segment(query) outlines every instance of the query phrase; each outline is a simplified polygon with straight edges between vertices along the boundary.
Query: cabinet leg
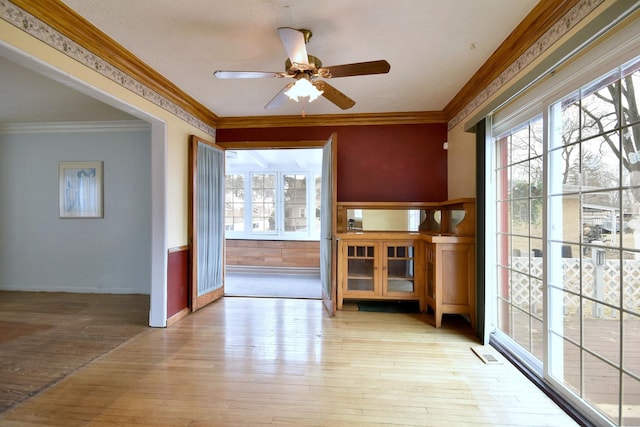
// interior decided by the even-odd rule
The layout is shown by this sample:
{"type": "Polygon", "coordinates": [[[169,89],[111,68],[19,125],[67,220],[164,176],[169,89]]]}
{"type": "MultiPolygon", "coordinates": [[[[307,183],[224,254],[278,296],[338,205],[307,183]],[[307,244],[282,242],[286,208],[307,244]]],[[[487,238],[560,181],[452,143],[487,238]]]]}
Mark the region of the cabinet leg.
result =
{"type": "Polygon", "coordinates": [[[435,326],[436,328],[440,328],[441,326],[442,318],[443,314],[441,311],[437,310],[436,310],[434,314],[435,326]]]}

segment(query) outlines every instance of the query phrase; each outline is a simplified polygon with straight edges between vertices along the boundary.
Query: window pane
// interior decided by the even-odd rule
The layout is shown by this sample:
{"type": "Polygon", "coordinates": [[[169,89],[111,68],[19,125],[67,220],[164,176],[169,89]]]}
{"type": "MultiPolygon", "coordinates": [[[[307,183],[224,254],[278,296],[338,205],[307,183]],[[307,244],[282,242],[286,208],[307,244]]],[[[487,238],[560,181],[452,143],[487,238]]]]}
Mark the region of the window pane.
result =
{"type": "Polygon", "coordinates": [[[543,361],[544,359],[543,344],[544,330],[542,321],[536,318],[532,318],[531,329],[532,327],[531,337],[532,335],[532,345],[531,352],[538,360],[543,361]]]}
{"type": "Polygon", "coordinates": [[[549,204],[554,209],[550,209],[548,222],[553,231],[552,239],[555,241],[561,240],[567,242],[579,243],[583,231],[579,219],[580,213],[579,206],[580,198],[576,195],[566,195],[564,196],[554,196],[549,198],[549,204]]]}
{"type": "MultiPolygon", "coordinates": [[[[635,147],[640,147],[640,124],[621,129],[622,146],[624,152],[622,162],[622,174],[621,178],[623,186],[631,186],[638,187],[640,184],[640,150],[635,147]]],[[[635,200],[640,201],[639,196],[635,200]]],[[[640,85],[638,89],[640,90],[640,85]]]]}
{"type": "Polygon", "coordinates": [[[513,324],[512,329],[513,331],[512,338],[526,350],[530,352],[531,348],[530,331],[531,333],[530,324],[530,318],[528,314],[524,312],[519,309],[514,307],[513,310],[513,324]]]}
{"type": "MultiPolygon", "coordinates": [[[[640,315],[625,314],[623,321],[623,366],[624,370],[636,376],[640,377],[640,357],[638,354],[638,349],[640,349],[640,315]]],[[[640,400],[640,394],[636,397],[640,400]]]]}
{"type": "Polygon", "coordinates": [[[585,399],[590,402],[613,422],[618,424],[620,379],[618,370],[605,362],[586,352],[583,352],[584,373],[583,371],[584,395],[585,399]]]}
{"type": "Polygon", "coordinates": [[[234,174],[230,175],[227,175],[225,181],[225,230],[230,231],[244,231],[244,211],[245,207],[244,198],[244,176],[240,174],[234,174]]]}
{"type": "Polygon", "coordinates": [[[529,204],[530,200],[528,199],[513,200],[511,203],[511,211],[512,215],[511,220],[511,229],[512,233],[527,236],[529,235],[530,215],[530,208],[529,204]]]}
{"type": "Polygon", "coordinates": [[[614,191],[606,191],[584,194],[582,197],[583,233],[588,237],[584,240],[594,244],[612,247],[620,247],[620,218],[619,213],[620,191],[616,190],[614,191]]]}
{"type": "Polygon", "coordinates": [[[549,168],[550,172],[549,187],[549,193],[554,194],[562,192],[578,192],[580,183],[580,148],[579,144],[566,146],[549,152],[549,168]]]}
{"type": "MultiPolygon", "coordinates": [[[[636,315],[640,315],[640,253],[636,252],[631,252],[625,251],[623,253],[622,266],[623,308],[628,311],[636,315]]],[[[635,325],[637,331],[640,332],[640,324],[635,325]]],[[[640,362],[640,356],[637,361],[640,362]]],[[[638,339],[640,339],[640,335],[638,335],[638,339]]],[[[625,321],[625,327],[627,324],[625,321]]]]}
{"type": "Polygon", "coordinates": [[[283,175],[284,183],[284,228],[285,232],[295,232],[307,230],[307,179],[305,175],[288,175],[283,175]]]}
{"type": "Polygon", "coordinates": [[[542,117],[541,115],[531,120],[530,125],[530,139],[529,144],[530,154],[530,158],[541,157],[543,154],[543,132],[544,130],[542,117]]]}
{"type": "Polygon", "coordinates": [[[612,130],[619,124],[616,106],[619,98],[619,87],[617,79],[618,71],[614,72],[604,76],[583,90],[581,105],[582,116],[581,139],[585,139],[595,135],[603,134],[612,130]]]}
{"type": "Polygon", "coordinates": [[[557,103],[551,108],[552,128],[553,129],[550,148],[566,146],[577,142],[580,138],[580,111],[579,96],[578,92],[574,92],[557,103]]]}
{"type": "Polygon", "coordinates": [[[636,426],[640,425],[640,411],[636,408],[640,408],[640,381],[628,375],[623,375],[623,381],[622,388],[623,392],[622,401],[622,421],[621,425],[626,426],[636,426]]]}
{"type": "Polygon", "coordinates": [[[497,309],[498,311],[497,315],[498,321],[498,329],[507,335],[512,337],[512,326],[513,322],[512,315],[513,306],[507,302],[506,302],[498,298],[498,305],[497,309]]]}
{"type": "Polygon", "coordinates": [[[498,268],[498,275],[497,273],[498,281],[498,297],[503,300],[507,302],[511,301],[510,294],[511,296],[511,284],[510,277],[511,271],[505,268],[498,268]]]}
{"type": "Polygon", "coordinates": [[[587,299],[583,299],[583,347],[605,359],[612,364],[616,366],[620,366],[620,312],[602,304],[591,301],[587,299]]]}
{"type": "Polygon", "coordinates": [[[510,214],[511,216],[510,202],[507,201],[497,202],[496,213],[497,211],[497,222],[496,227],[498,232],[503,233],[509,233],[511,229],[510,228],[510,214]]]}
{"type": "Polygon", "coordinates": [[[524,311],[528,311],[530,303],[530,287],[529,278],[527,275],[516,272],[513,272],[511,277],[512,295],[512,304],[517,307],[524,311]]]}
{"type": "Polygon", "coordinates": [[[580,271],[580,259],[574,258],[567,255],[573,255],[573,247],[562,242],[552,242],[549,249],[550,253],[548,257],[549,279],[549,285],[562,289],[566,289],[576,293],[580,292],[580,283],[581,278],[580,271]]]}
{"type": "Polygon", "coordinates": [[[559,372],[560,376],[555,375],[557,379],[564,383],[567,387],[571,389],[579,395],[581,395],[581,373],[582,369],[581,352],[578,346],[566,340],[559,339],[554,341],[554,343],[562,344],[560,346],[556,345],[554,349],[557,355],[562,357],[560,366],[563,368],[561,372],[559,372]]]}
{"type": "Polygon", "coordinates": [[[252,231],[257,232],[276,231],[275,210],[275,174],[254,174],[252,177],[252,231]]]}
{"type": "Polygon", "coordinates": [[[614,188],[620,186],[620,159],[618,155],[620,149],[619,142],[618,133],[614,132],[593,138],[582,143],[582,160],[581,167],[582,187],[583,191],[590,191],[605,188],[614,188]]]}
{"type": "Polygon", "coordinates": [[[531,299],[530,303],[531,305],[530,309],[530,313],[539,319],[542,319],[544,314],[543,307],[543,284],[542,280],[536,279],[531,279],[531,288],[530,295],[531,299]]]}
{"type": "Polygon", "coordinates": [[[528,124],[527,122],[523,127],[514,129],[511,134],[509,144],[509,157],[508,161],[510,165],[530,158],[529,139],[530,134],[528,124]]]}
{"type": "Polygon", "coordinates": [[[554,327],[554,331],[565,338],[570,340],[575,343],[580,343],[581,339],[581,313],[580,300],[579,296],[573,294],[568,292],[563,292],[564,297],[563,300],[563,307],[564,315],[562,319],[561,327],[554,327]]]}

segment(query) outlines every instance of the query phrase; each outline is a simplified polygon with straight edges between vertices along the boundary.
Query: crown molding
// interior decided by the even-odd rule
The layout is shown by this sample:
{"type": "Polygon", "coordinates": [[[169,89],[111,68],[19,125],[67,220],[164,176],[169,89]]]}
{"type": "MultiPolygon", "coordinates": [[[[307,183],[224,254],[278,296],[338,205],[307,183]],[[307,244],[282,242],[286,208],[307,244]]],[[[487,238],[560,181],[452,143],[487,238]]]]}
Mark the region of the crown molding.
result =
{"type": "Polygon", "coordinates": [[[13,0],[0,2],[0,14],[1,18],[61,52],[164,109],[211,135],[215,135],[216,116],[212,112],[85,19],[59,0],[13,0]]]}
{"type": "Polygon", "coordinates": [[[10,133],[14,134],[19,133],[63,133],[86,132],[113,132],[136,131],[147,131],[152,128],[147,122],[135,120],[129,121],[100,121],[78,122],[45,122],[23,123],[10,123],[0,124],[0,132],[5,134],[10,133]]]}
{"type": "Polygon", "coordinates": [[[286,116],[219,117],[198,102],[59,0],[13,0],[0,2],[0,10],[3,19],[157,105],[211,135],[215,136],[215,129],[352,125],[412,124],[427,123],[448,123],[449,130],[458,124],[523,69],[605,0],[547,0],[539,2],[455,96],[442,111],[394,113],[286,116]]]}
{"type": "Polygon", "coordinates": [[[444,110],[448,118],[449,130],[461,122],[483,103],[502,88],[526,67],[541,56],[549,48],[572,29],[584,18],[606,0],[550,0],[539,2],[516,28],[512,32],[447,105],[444,110]]]}
{"type": "Polygon", "coordinates": [[[219,117],[217,123],[217,129],[250,128],[291,127],[340,126],[369,125],[410,124],[437,123],[446,123],[447,119],[443,111],[429,111],[427,112],[372,113],[368,114],[314,115],[298,116],[260,116],[238,117],[219,117]]]}

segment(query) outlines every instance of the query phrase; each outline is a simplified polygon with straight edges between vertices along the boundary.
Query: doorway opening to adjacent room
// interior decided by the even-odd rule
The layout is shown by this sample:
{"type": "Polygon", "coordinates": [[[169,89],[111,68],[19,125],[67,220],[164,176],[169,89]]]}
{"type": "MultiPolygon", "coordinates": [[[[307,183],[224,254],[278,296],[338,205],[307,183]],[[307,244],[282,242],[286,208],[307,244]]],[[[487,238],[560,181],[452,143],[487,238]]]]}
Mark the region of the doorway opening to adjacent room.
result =
{"type": "Polygon", "coordinates": [[[320,272],[320,244],[322,165],[322,148],[306,148],[266,149],[230,149],[226,150],[225,175],[225,222],[226,258],[225,296],[238,296],[322,299],[320,272]]]}

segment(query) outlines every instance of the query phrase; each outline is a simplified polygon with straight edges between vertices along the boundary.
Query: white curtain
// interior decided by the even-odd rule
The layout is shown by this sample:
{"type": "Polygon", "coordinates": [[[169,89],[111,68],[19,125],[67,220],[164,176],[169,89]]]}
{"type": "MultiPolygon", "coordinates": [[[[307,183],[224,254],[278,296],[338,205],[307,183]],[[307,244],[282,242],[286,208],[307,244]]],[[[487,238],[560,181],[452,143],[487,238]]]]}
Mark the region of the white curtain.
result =
{"type": "Polygon", "coordinates": [[[223,286],[223,270],[224,266],[223,253],[224,231],[224,152],[199,141],[197,159],[197,192],[195,196],[197,201],[197,251],[198,297],[223,286]]]}

